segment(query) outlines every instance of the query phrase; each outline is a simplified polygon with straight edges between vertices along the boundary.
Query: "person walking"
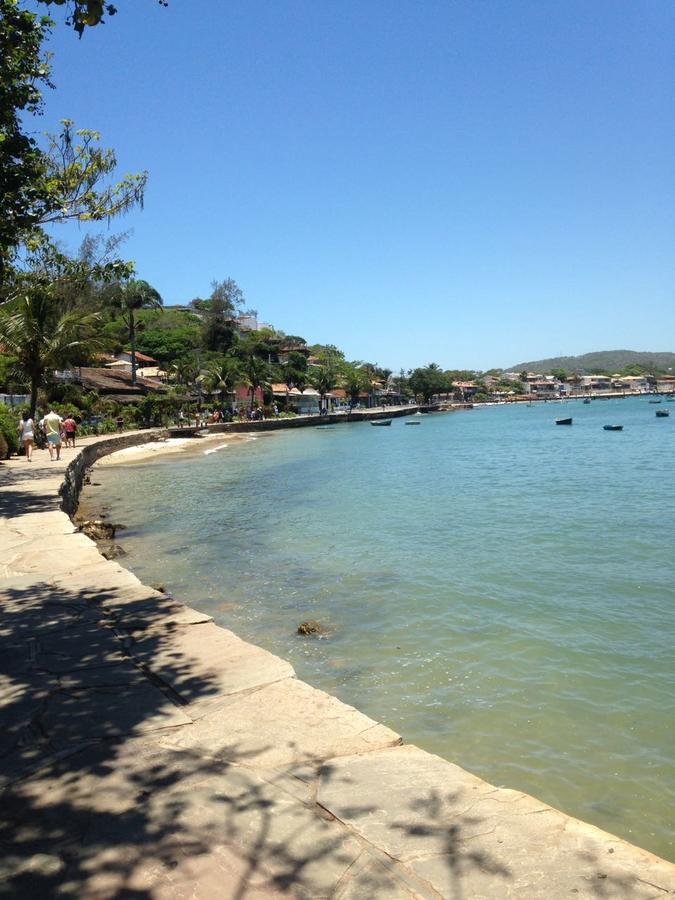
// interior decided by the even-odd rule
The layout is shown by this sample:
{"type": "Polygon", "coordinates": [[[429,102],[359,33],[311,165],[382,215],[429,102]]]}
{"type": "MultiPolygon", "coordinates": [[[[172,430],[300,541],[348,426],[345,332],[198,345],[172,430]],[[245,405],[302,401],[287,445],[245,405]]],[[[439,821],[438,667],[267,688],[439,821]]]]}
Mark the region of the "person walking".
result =
{"type": "Polygon", "coordinates": [[[60,459],[61,445],[61,429],[62,417],[50,408],[49,413],[41,420],[40,425],[46,435],[49,453],[52,461],[60,459]]]}
{"type": "Polygon", "coordinates": [[[32,462],[32,454],[35,438],[35,429],[34,422],[30,415],[30,411],[24,411],[18,428],[20,439],[25,451],[26,458],[28,462],[32,462]]]}
{"type": "Polygon", "coordinates": [[[63,427],[65,435],[65,446],[75,447],[75,440],[77,428],[77,424],[74,418],[70,415],[63,421],[63,427]]]}

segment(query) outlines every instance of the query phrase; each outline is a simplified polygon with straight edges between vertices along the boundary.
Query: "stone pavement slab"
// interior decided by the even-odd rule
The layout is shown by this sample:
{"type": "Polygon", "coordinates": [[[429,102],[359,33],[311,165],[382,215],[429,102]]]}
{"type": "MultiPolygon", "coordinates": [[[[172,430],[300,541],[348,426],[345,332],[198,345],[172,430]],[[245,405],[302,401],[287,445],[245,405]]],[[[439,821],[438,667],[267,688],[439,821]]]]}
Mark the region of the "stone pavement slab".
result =
{"type": "Polygon", "coordinates": [[[129,649],[130,655],[145,666],[154,675],[170,686],[190,707],[190,715],[194,718],[204,714],[208,709],[228,695],[269,684],[295,675],[289,663],[258,647],[243,641],[231,632],[212,623],[181,626],[136,633],[129,649]]]}
{"type": "Polygon", "coordinates": [[[214,711],[207,713],[190,726],[161,739],[163,744],[219,759],[230,759],[245,765],[260,768],[289,766],[305,760],[322,760],[329,757],[370,751],[375,748],[394,746],[402,742],[399,735],[337,699],[294,678],[288,678],[257,690],[227,699],[214,711]]]}
{"type": "Polygon", "coordinates": [[[622,897],[641,900],[675,893],[675,867],[592,826],[573,819],[520,792],[493,787],[452,764],[410,745],[358,756],[330,760],[321,771],[317,802],[374,847],[401,861],[443,897],[525,898],[622,897]]]}
{"type": "MultiPolygon", "coordinates": [[[[163,749],[149,742],[129,741],[122,745],[90,747],[5,790],[0,807],[0,847],[7,864],[4,873],[5,892],[20,896],[46,896],[58,887],[68,897],[186,897],[186,880],[195,875],[199,886],[204,866],[207,885],[213,885],[219,871],[227,876],[215,897],[287,896],[312,898],[331,897],[347,871],[362,852],[361,844],[337,823],[322,818],[249,770],[163,749]],[[51,857],[49,866],[37,858],[46,853],[51,857]]],[[[209,896],[193,883],[188,896],[209,896]]]]}

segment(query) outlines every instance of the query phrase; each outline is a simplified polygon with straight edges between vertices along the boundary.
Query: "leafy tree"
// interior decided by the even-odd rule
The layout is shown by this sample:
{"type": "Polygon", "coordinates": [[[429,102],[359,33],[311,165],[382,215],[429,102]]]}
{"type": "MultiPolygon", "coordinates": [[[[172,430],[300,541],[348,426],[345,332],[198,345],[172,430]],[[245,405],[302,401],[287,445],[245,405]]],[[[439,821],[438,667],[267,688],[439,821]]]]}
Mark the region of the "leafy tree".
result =
{"type": "Polygon", "coordinates": [[[255,355],[251,354],[243,363],[239,383],[243,383],[247,388],[251,396],[250,406],[252,410],[255,400],[255,394],[258,389],[269,390],[270,386],[269,381],[270,373],[268,364],[255,355]]]}
{"type": "Polygon", "coordinates": [[[146,309],[158,309],[162,307],[163,303],[161,296],[148,282],[143,280],[129,279],[112,286],[107,297],[109,304],[115,309],[119,310],[128,330],[131,353],[131,384],[136,385],[136,315],[139,310],[146,309]]]}
{"type": "Polygon", "coordinates": [[[283,380],[289,391],[295,387],[303,393],[307,383],[307,361],[305,355],[296,351],[289,352],[287,363],[283,367],[283,380]]]}
{"type": "Polygon", "coordinates": [[[44,208],[37,207],[38,221],[40,225],[70,220],[87,221],[99,221],[111,218],[127,211],[135,205],[142,204],[148,177],[148,172],[126,175],[116,184],[106,184],[106,179],[115,171],[117,160],[113,149],[99,147],[100,133],[89,129],[75,129],[72,120],[63,120],[60,134],[47,134],[47,148],[43,156],[43,173],[48,199],[44,208]]]}
{"type": "Polygon", "coordinates": [[[190,304],[203,312],[203,333],[202,340],[205,349],[222,353],[227,352],[233,344],[235,339],[235,331],[232,320],[237,310],[244,302],[244,294],[232,278],[218,282],[212,281],[212,292],[208,301],[195,300],[190,304]]]}
{"type": "Polygon", "coordinates": [[[417,368],[411,371],[409,375],[409,385],[416,397],[422,397],[425,402],[429,403],[434,395],[449,390],[449,379],[436,363],[432,363],[425,367],[417,368]]]}
{"type": "Polygon", "coordinates": [[[563,382],[567,382],[568,378],[568,373],[565,369],[561,368],[552,368],[550,374],[559,381],[563,382]]]}
{"type": "Polygon", "coordinates": [[[142,201],[148,173],[126,176],[117,184],[106,183],[117,165],[114,151],[98,146],[99,134],[89,130],[75,130],[71,120],[64,120],[59,135],[47,135],[47,148],[42,150],[33,136],[25,132],[22,122],[22,114],[40,114],[42,106],[42,88],[51,87],[48,62],[40,48],[51,27],[51,20],[22,10],[15,0],[0,0],[0,286],[7,277],[8,269],[22,243],[33,249],[45,239],[40,226],[65,220],[96,221],[111,218],[142,201]]]}
{"type": "Polygon", "coordinates": [[[351,407],[355,405],[359,402],[359,396],[370,388],[370,380],[367,373],[361,368],[353,364],[348,364],[343,371],[342,384],[349,398],[351,407]]]}
{"type": "Polygon", "coordinates": [[[25,131],[21,119],[22,114],[38,115],[42,109],[41,87],[52,87],[49,79],[50,69],[46,58],[41,51],[42,42],[49,31],[51,23],[47,17],[41,17],[20,8],[14,0],[0,0],[0,285],[4,280],[7,267],[24,232],[35,224],[35,203],[46,203],[45,193],[39,190],[43,174],[43,156],[34,137],[25,131]]]}
{"type": "Polygon", "coordinates": [[[223,402],[225,393],[232,392],[241,378],[241,370],[236,359],[232,357],[227,357],[221,364],[212,366],[203,377],[203,384],[205,391],[211,394],[219,394],[221,405],[223,402]]]}
{"type": "MultiPolygon", "coordinates": [[[[81,37],[86,28],[104,24],[106,15],[110,17],[114,16],[118,10],[113,3],[102,0],[39,0],[42,4],[49,5],[64,6],[67,11],[66,24],[71,26],[81,37]]],[[[168,7],[168,0],[156,0],[161,7],[168,7]]]]}
{"type": "Polygon", "coordinates": [[[79,309],[69,309],[64,299],[70,291],[77,288],[79,274],[77,265],[51,248],[49,252],[43,251],[31,258],[31,266],[15,277],[10,297],[0,312],[0,342],[17,360],[18,365],[30,382],[31,399],[30,403],[31,415],[35,413],[38,391],[55,369],[77,362],[98,346],[93,330],[98,321],[97,314],[83,314],[79,309]]]}
{"type": "Polygon", "coordinates": [[[321,366],[315,368],[310,374],[310,384],[320,393],[320,404],[322,409],[326,407],[326,396],[337,386],[339,378],[339,374],[337,369],[329,366],[321,366]]]}

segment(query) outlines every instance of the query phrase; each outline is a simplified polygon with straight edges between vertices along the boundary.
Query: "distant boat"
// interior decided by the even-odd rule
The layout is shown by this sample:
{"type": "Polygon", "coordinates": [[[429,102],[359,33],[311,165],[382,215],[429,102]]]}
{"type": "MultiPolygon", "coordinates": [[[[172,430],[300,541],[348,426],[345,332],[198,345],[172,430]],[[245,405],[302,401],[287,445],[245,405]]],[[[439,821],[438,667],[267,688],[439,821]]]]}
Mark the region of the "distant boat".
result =
{"type": "Polygon", "coordinates": [[[591,403],[591,399],[589,398],[584,398],[583,401],[584,404],[589,404],[591,403]]]}
{"type": "Polygon", "coordinates": [[[418,421],[407,421],[406,420],[405,425],[415,426],[419,426],[421,423],[418,421]]]}
{"type": "Polygon", "coordinates": [[[565,418],[559,418],[555,420],[555,424],[558,425],[572,425],[573,421],[572,417],[569,417],[565,418]]]}
{"type": "Polygon", "coordinates": [[[381,419],[379,420],[373,420],[369,423],[374,426],[390,426],[392,423],[392,419],[381,419]]]}
{"type": "Polygon", "coordinates": [[[675,402],[675,397],[671,396],[667,397],[666,398],[666,402],[675,402]]]}
{"type": "Polygon", "coordinates": [[[660,417],[662,418],[669,417],[671,411],[667,410],[657,410],[656,413],[656,417],[660,417]]]}
{"type": "Polygon", "coordinates": [[[662,402],[661,399],[650,399],[648,402],[651,404],[659,404],[662,402]]]}
{"type": "Polygon", "coordinates": [[[622,431],[623,429],[623,425],[605,425],[604,424],[603,429],[607,431],[622,431]]]}

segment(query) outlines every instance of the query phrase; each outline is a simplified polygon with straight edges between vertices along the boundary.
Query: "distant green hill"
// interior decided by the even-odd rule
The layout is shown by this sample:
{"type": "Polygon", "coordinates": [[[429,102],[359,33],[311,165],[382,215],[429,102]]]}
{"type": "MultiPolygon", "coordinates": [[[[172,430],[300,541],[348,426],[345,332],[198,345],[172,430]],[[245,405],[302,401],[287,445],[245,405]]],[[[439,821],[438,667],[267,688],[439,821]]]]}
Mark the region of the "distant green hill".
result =
{"type": "Polygon", "coordinates": [[[576,356],[559,357],[520,363],[509,368],[508,371],[520,372],[526,370],[530,372],[541,373],[548,372],[553,369],[563,369],[569,372],[578,372],[582,374],[589,374],[598,370],[610,371],[610,373],[619,372],[625,367],[631,365],[639,365],[655,371],[675,370],[675,353],[669,352],[643,352],[627,350],[611,350],[594,352],[576,356]]]}

